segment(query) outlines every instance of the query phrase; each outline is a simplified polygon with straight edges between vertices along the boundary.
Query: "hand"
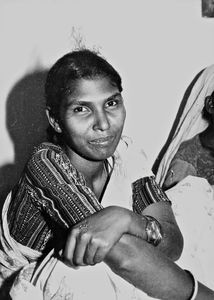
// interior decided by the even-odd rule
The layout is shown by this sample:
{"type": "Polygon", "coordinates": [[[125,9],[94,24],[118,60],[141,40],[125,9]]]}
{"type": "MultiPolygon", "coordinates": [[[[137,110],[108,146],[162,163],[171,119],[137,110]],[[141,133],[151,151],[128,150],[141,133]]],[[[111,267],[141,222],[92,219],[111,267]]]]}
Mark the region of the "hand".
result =
{"type": "Polygon", "coordinates": [[[93,265],[100,262],[104,260],[105,257],[114,244],[119,240],[124,233],[128,232],[129,226],[131,220],[130,213],[132,212],[127,209],[115,206],[110,206],[96,213],[75,225],[68,236],[64,252],[64,256],[65,260],[71,265],[79,266],[88,265],[93,265]]]}

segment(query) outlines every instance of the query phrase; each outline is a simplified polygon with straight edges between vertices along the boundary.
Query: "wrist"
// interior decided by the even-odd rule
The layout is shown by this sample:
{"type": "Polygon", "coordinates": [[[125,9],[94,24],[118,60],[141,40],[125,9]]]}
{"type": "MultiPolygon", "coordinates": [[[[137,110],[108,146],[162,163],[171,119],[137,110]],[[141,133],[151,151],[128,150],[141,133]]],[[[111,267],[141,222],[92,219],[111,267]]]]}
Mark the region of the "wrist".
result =
{"type": "Polygon", "coordinates": [[[161,225],[160,224],[155,218],[151,216],[145,215],[144,217],[146,218],[147,222],[145,230],[147,235],[147,242],[152,244],[153,246],[157,246],[161,241],[163,236],[162,229],[161,225]]]}
{"type": "Polygon", "coordinates": [[[130,234],[134,235],[133,231],[134,229],[134,222],[133,215],[136,215],[130,210],[122,207],[116,206],[110,206],[109,209],[114,209],[112,210],[116,212],[117,220],[121,221],[120,222],[120,227],[122,230],[121,234],[129,233],[130,234]]]}
{"type": "Polygon", "coordinates": [[[129,222],[128,233],[142,239],[146,241],[147,239],[146,227],[147,223],[147,219],[143,216],[135,213],[131,211],[130,212],[129,216],[130,216],[129,222]]]}

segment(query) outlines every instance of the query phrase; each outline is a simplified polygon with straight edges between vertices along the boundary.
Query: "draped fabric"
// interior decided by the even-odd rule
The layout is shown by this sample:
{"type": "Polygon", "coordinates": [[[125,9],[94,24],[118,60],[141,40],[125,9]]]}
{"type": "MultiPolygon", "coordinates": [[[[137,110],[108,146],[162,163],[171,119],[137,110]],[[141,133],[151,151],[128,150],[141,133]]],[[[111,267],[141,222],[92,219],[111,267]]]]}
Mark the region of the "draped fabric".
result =
{"type": "Polygon", "coordinates": [[[157,182],[162,186],[164,182],[169,166],[181,143],[191,138],[200,132],[202,132],[208,125],[206,120],[202,118],[202,112],[204,105],[204,101],[206,96],[211,95],[214,89],[214,64],[205,69],[197,76],[193,86],[191,86],[191,91],[185,99],[184,103],[182,102],[177,116],[171,132],[170,137],[167,142],[156,161],[153,167],[155,173],[157,182]]]}
{"type": "Polygon", "coordinates": [[[213,253],[214,249],[214,243],[213,239],[214,233],[214,191],[213,186],[210,185],[207,180],[199,177],[191,176],[187,176],[171,189],[167,190],[167,194],[172,201],[172,208],[176,218],[179,227],[183,235],[184,241],[184,248],[181,257],[176,263],[183,268],[191,271],[198,280],[210,288],[214,290],[214,257],[213,253]]]}
{"type": "MultiPolygon", "coordinates": [[[[172,203],[172,207],[178,224],[184,238],[184,249],[181,257],[177,262],[182,268],[191,270],[197,279],[212,289],[214,289],[214,273],[213,269],[214,263],[214,255],[213,257],[214,244],[213,240],[214,234],[214,195],[213,186],[209,184],[207,180],[201,177],[197,177],[196,171],[194,176],[187,176],[166,192],[172,203]]],[[[166,179],[167,172],[169,171],[169,166],[182,142],[189,140],[189,142],[197,140],[198,134],[204,130],[208,125],[206,120],[202,118],[202,113],[205,97],[211,95],[214,90],[214,65],[211,65],[202,71],[197,75],[186,93],[180,107],[168,139],[154,164],[153,169],[156,175],[157,182],[162,186],[166,179]]],[[[198,156],[200,153],[194,153],[198,156]]],[[[180,167],[184,169],[185,165],[180,167]]]]}

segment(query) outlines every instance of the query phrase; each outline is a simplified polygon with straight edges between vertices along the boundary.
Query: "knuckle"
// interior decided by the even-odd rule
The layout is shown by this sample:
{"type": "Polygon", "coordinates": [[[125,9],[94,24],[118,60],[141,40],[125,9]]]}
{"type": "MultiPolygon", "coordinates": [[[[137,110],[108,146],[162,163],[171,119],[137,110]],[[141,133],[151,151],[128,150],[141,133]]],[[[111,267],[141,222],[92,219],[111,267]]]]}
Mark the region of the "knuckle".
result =
{"type": "Polygon", "coordinates": [[[90,234],[86,232],[81,232],[83,233],[80,233],[79,237],[81,241],[85,242],[89,240],[90,238],[90,234]]]}
{"type": "Polygon", "coordinates": [[[91,266],[95,265],[94,261],[87,257],[87,258],[84,259],[84,263],[88,265],[92,265],[91,266]]]}
{"type": "Polygon", "coordinates": [[[73,227],[71,231],[71,235],[72,235],[76,236],[79,232],[79,228],[77,227],[73,227]]]}
{"type": "Polygon", "coordinates": [[[95,246],[104,248],[108,248],[109,246],[109,245],[108,241],[105,240],[99,237],[92,237],[91,240],[92,245],[95,246]]]}
{"type": "Polygon", "coordinates": [[[79,258],[77,257],[76,259],[75,257],[73,261],[76,266],[80,266],[84,265],[83,261],[79,258]]]}
{"type": "Polygon", "coordinates": [[[102,241],[102,245],[101,245],[103,250],[107,250],[106,251],[110,248],[110,246],[109,242],[105,241],[102,241]]]}
{"type": "Polygon", "coordinates": [[[105,258],[105,254],[103,251],[102,253],[96,254],[94,258],[94,260],[95,264],[100,263],[102,260],[103,262],[104,256],[105,258]]]}
{"type": "Polygon", "coordinates": [[[92,237],[90,242],[91,246],[95,247],[93,246],[99,246],[101,242],[101,240],[100,239],[96,237],[92,237]]]}

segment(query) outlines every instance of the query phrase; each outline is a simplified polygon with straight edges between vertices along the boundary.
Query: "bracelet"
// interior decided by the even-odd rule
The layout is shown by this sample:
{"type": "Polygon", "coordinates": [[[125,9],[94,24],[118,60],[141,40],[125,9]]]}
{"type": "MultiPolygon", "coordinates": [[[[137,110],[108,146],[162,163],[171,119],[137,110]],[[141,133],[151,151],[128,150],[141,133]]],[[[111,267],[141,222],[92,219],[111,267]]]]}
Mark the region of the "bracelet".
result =
{"type": "Polygon", "coordinates": [[[147,242],[152,244],[155,246],[156,246],[161,242],[162,238],[162,231],[160,223],[153,217],[151,216],[145,215],[143,216],[147,221],[145,229],[147,236],[147,242]]]}
{"type": "Polygon", "coordinates": [[[183,270],[188,274],[189,274],[192,280],[193,284],[192,292],[189,298],[187,299],[190,300],[195,300],[198,293],[198,282],[192,273],[188,270],[183,270]]]}

